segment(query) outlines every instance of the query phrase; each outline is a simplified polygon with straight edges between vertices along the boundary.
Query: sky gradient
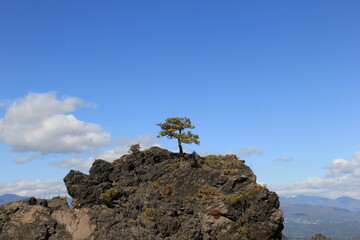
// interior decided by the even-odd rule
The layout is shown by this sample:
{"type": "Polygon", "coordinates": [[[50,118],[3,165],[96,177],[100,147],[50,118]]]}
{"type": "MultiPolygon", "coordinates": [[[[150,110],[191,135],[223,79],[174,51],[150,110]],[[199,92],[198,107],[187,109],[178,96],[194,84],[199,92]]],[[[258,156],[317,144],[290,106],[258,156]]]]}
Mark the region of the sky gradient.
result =
{"type": "Polygon", "coordinates": [[[185,149],[190,152],[194,150],[203,155],[211,153],[219,154],[236,153],[254,170],[259,182],[266,183],[270,189],[284,196],[307,194],[334,198],[345,195],[360,199],[360,116],[358,106],[360,102],[360,1],[354,1],[208,1],[39,1],[14,0],[0,2],[0,154],[2,166],[0,170],[0,194],[9,193],[39,196],[65,191],[62,179],[70,169],[87,170],[95,158],[102,158],[110,161],[126,153],[131,144],[140,142],[143,148],[158,145],[177,152],[176,141],[156,138],[159,127],[155,125],[169,117],[189,117],[196,127],[193,132],[200,135],[200,145],[184,145],[185,149]]]}

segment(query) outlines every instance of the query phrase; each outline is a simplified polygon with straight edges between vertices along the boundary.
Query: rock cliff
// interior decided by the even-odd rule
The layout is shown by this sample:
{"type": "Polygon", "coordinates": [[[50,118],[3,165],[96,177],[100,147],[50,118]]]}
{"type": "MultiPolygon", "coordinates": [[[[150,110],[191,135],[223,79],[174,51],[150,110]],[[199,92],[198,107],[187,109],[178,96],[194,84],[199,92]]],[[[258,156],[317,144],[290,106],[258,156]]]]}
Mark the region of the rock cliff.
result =
{"type": "Polygon", "coordinates": [[[7,236],[15,236],[10,239],[31,239],[20,237],[25,234],[21,227],[31,223],[34,227],[28,231],[36,232],[37,239],[94,239],[98,240],[127,239],[171,239],[243,240],[253,239],[264,240],[282,239],[283,217],[279,207],[278,196],[263,186],[256,183],[256,177],[246,165],[234,155],[200,157],[196,154],[186,154],[181,158],[175,153],[156,147],[137,153],[125,155],[111,163],[103,160],[96,160],[90,170],[88,175],[72,169],[64,179],[69,194],[73,199],[72,208],[50,202],[44,203],[29,204],[29,200],[9,204],[19,204],[10,211],[11,205],[1,206],[0,239],[8,239],[7,236]],[[34,216],[32,220],[27,220],[28,215],[34,216]]]}

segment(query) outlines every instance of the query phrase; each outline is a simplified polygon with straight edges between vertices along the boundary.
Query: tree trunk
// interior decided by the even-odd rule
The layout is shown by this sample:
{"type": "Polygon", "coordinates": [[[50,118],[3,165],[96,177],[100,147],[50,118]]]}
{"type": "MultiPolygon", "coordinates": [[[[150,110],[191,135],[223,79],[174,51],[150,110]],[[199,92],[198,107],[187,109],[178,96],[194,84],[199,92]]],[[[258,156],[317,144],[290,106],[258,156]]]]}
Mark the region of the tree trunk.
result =
{"type": "MultiPolygon", "coordinates": [[[[183,150],[182,145],[180,139],[180,137],[179,139],[178,137],[178,140],[179,154],[181,158],[183,155],[183,150]]],[[[179,137],[182,135],[181,134],[182,129],[179,129],[179,134],[180,136],[179,137]]]]}
{"type": "Polygon", "coordinates": [[[180,139],[178,139],[178,144],[180,157],[184,156],[183,155],[183,150],[182,145],[180,139]]]}

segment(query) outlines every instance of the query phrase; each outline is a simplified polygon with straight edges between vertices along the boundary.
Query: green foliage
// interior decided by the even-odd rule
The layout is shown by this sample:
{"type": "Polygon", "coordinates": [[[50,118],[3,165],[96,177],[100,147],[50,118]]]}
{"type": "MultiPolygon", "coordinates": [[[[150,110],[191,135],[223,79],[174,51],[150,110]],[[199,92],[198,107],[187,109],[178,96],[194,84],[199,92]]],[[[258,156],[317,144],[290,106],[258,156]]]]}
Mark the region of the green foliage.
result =
{"type": "Polygon", "coordinates": [[[217,161],[222,159],[224,157],[221,155],[209,155],[205,157],[206,160],[211,161],[217,161]]]}
{"type": "Polygon", "coordinates": [[[229,203],[234,205],[235,204],[239,202],[244,198],[246,197],[246,193],[242,193],[239,195],[230,195],[228,199],[228,201],[229,203]]]}
{"type": "Polygon", "coordinates": [[[185,129],[193,129],[196,127],[195,126],[191,124],[191,122],[189,118],[184,117],[182,118],[167,118],[164,123],[159,123],[156,125],[160,126],[161,130],[159,133],[158,137],[162,137],[165,136],[170,139],[176,138],[178,141],[179,151],[180,155],[183,155],[182,143],[190,144],[193,143],[198,144],[200,143],[198,135],[194,134],[190,131],[185,132],[185,129]]]}
{"type": "Polygon", "coordinates": [[[132,154],[136,154],[140,152],[140,144],[133,144],[132,146],[131,144],[129,151],[128,152],[132,154]]]}
{"type": "Polygon", "coordinates": [[[196,198],[197,197],[188,195],[186,196],[185,197],[185,201],[188,202],[192,202],[196,200],[196,198]]]}
{"type": "Polygon", "coordinates": [[[179,169],[179,167],[177,165],[169,164],[170,165],[166,165],[166,169],[171,173],[176,173],[179,169]]]}
{"type": "Polygon", "coordinates": [[[246,236],[249,235],[250,231],[248,227],[246,226],[242,226],[238,228],[237,231],[239,233],[242,235],[246,236]]]}
{"type": "Polygon", "coordinates": [[[99,199],[102,200],[111,200],[115,198],[118,194],[118,190],[114,188],[110,188],[100,195],[99,199]]]}
{"type": "Polygon", "coordinates": [[[173,190],[172,191],[172,186],[170,185],[165,185],[167,184],[163,185],[163,187],[162,194],[166,196],[170,196],[173,190]]]}
{"type": "Polygon", "coordinates": [[[142,216],[146,219],[150,221],[154,221],[155,220],[155,216],[156,210],[155,208],[146,208],[144,212],[143,211],[142,216]]]}
{"type": "Polygon", "coordinates": [[[214,187],[213,187],[209,185],[204,185],[199,189],[197,194],[200,199],[210,199],[215,198],[221,196],[220,192],[214,187]]]}
{"type": "Polygon", "coordinates": [[[238,171],[237,169],[223,169],[222,171],[224,175],[236,174],[238,171]]]}
{"type": "Polygon", "coordinates": [[[201,156],[195,151],[194,150],[191,154],[191,156],[193,160],[197,160],[197,161],[201,160],[201,156]]]}
{"type": "Polygon", "coordinates": [[[154,189],[158,189],[159,188],[159,184],[156,182],[151,182],[149,185],[150,188],[154,189]]]}

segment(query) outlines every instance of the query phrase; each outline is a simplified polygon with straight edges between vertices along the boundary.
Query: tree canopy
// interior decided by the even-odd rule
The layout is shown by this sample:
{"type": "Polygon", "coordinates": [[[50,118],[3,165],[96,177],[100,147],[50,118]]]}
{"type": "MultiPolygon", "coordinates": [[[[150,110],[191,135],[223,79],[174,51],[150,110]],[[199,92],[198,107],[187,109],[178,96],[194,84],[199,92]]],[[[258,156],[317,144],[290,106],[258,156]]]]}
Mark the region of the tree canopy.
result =
{"type": "Polygon", "coordinates": [[[198,135],[194,134],[190,131],[185,131],[185,129],[193,129],[196,127],[195,126],[191,124],[191,120],[190,119],[185,117],[181,118],[173,117],[175,118],[167,118],[164,123],[159,123],[156,125],[160,126],[161,130],[159,133],[158,137],[161,137],[165,136],[170,139],[176,138],[178,140],[178,144],[180,156],[182,156],[183,152],[182,143],[190,144],[193,143],[198,144],[200,143],[198,135]]]}

